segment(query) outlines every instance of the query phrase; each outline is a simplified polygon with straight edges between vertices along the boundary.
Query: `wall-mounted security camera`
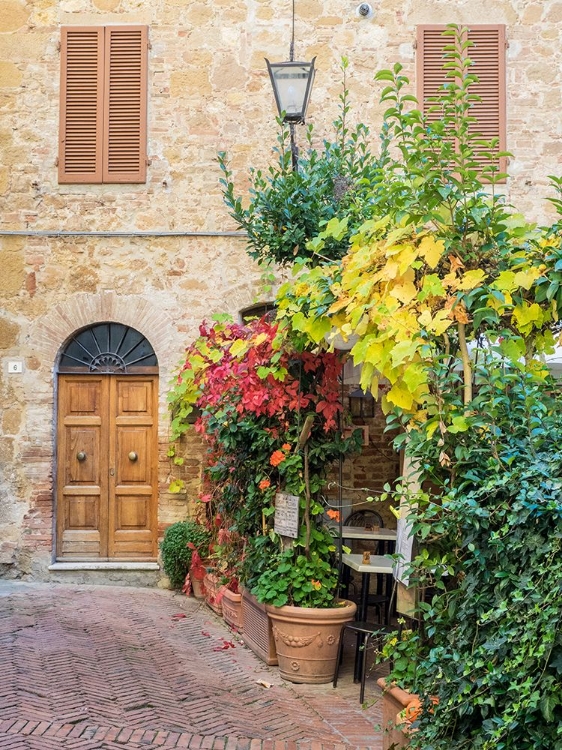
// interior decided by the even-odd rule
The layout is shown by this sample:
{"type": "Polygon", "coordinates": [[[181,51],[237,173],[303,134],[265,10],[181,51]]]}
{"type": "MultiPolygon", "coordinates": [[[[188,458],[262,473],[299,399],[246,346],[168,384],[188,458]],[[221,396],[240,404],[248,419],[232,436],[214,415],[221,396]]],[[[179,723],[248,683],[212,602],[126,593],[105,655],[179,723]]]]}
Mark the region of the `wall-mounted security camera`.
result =
{"type": "Polygon", "coordinates": [[[369,18],[373,16],[373,10],[372,6],[368,3],[361,3],[356,10],[357,15],[364,18],[369,18]]]}

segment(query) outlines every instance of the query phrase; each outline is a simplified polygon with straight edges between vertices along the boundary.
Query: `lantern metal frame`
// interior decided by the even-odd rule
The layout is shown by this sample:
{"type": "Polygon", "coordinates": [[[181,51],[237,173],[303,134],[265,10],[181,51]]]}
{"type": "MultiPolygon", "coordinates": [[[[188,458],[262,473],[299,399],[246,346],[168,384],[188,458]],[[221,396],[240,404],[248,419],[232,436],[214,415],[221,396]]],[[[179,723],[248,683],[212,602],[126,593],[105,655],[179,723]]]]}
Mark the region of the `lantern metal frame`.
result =
{"type": "Polygon", "coordinates": [[[282,117],[284,122],[295,124],[304,123],[309,102],[315,75],[315,64],[316,56],[310,62],[292,61],[272,63],[265,57],[278,111],[280,117],[282,117]],[[290,74],[299,71],[306,71],[307,82],[302,101],[296,103],[299,105],[294,112],[288,110],[283,105],[282,96],[278,84],[279,82],[277,72],[287,78],[293,78],[297,76],[290,74]]]}
{"type": "Polygon", "coordinates": [[[372,394],[368,391],[363,391],[360,387],[348,393],[349,409],[352,419],[372,419],[375,415],[375,400],[372,394]]]}
{"type": "Polygon", "coordinates": [[[315,74],[315,56],[310,63],[294,61],[294,38],[295,16],[295,0],[292,0],[292,22],[289,61],[278,63],[271,63],[265,57],[279,115],[289,126],[292,163],[293,171],[298,171],[298,147],[296,142],[295,125],[304,123],[310,97],[315,74]],[[300,110],[293,112],[288,112],[283,109],[282,98],[279,91],[274,70],[295,70],[298,68],[307,70],[308,78],[300,110]]]}

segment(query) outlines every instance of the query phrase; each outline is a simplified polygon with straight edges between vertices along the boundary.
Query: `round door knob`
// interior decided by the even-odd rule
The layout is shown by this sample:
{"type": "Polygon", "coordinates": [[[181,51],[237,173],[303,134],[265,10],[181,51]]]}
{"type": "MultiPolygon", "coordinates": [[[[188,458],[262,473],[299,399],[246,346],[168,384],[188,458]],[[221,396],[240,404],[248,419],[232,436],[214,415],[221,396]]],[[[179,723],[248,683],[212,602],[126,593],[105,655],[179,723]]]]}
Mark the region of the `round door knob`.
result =
{"type": "Polygon", "coordinates": [[[86,460],[86,453],[83,451],[81,451],[77,453],[76,457],[79,462],[82,462],[86,460]]]}
{"type": "Polygon", "coordinates": [[[130,460],[134,462],[135,461],[138,459],[138,456],[136,452],[132,451],[130,453],[129,451],[128,457],[130,460]]]}

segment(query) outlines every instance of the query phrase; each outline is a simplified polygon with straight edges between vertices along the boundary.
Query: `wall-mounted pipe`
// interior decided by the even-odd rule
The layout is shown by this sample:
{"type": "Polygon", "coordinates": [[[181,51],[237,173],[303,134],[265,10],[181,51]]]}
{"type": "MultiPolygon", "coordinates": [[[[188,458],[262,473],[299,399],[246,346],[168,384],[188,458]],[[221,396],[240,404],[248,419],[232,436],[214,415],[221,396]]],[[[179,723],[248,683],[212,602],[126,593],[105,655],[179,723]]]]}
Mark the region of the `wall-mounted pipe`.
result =
{"type": "Polygon", "coordinates": [[[74,231],[28,230],[0,230],[0,236],[52,237],[238,237],[242,238],[247,236],[245,232],[227,231],[222,232],[216,231],[140,231],[134,232],[128,231],[124,232],[116,231],[74,231]]]}

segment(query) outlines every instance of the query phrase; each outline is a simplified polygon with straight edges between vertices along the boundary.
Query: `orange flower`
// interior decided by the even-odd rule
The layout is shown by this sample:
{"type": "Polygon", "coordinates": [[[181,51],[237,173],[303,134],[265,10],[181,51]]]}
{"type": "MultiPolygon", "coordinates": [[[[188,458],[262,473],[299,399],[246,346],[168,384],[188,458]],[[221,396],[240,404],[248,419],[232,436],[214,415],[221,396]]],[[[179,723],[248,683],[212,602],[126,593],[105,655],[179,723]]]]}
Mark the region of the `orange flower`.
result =
{"type": "Polygon", "coordinates": [[[413,722],[417,720],[421,715],[422,711],[422,705],[420,699],[416,697],[408,704],[404,710],[404,718],[408,721],[413,722]]]}
{"type": "Polygon", "coordinates": [[[291,445],[288,443],[286,443],[282,445],[282,450],[287,452],[291,450],[291,445]]]}
{"type": "Polygon", "coordinates": [[[262,479],[259,484],[259,488],[260,490],[264,490],[270,487],[271,483],[269,479],[265,478],[267,479],[262,479]]]}
{"type": "Polygon", "coordinates": [[[329,509],[328,511],[327,509],[327,516],[331,519],[339,522],[340,518],[340,512],[336,510],[329,509]]]}
{"type": "Polygon", "coordinates": [[[311,580],[311,583],[313,587],[317,590],[321,590],[320,589],[322,586],[321,582],[317,580],[311,580]]]}
{"type": "Polygon", "coordinates": [[[274,466],[278,466],[280,464],[284,461],[286,457],[284,453],[280,450],[275,450],[277,451],[274,451],[270,458],[270,464],[274,466]]]}

